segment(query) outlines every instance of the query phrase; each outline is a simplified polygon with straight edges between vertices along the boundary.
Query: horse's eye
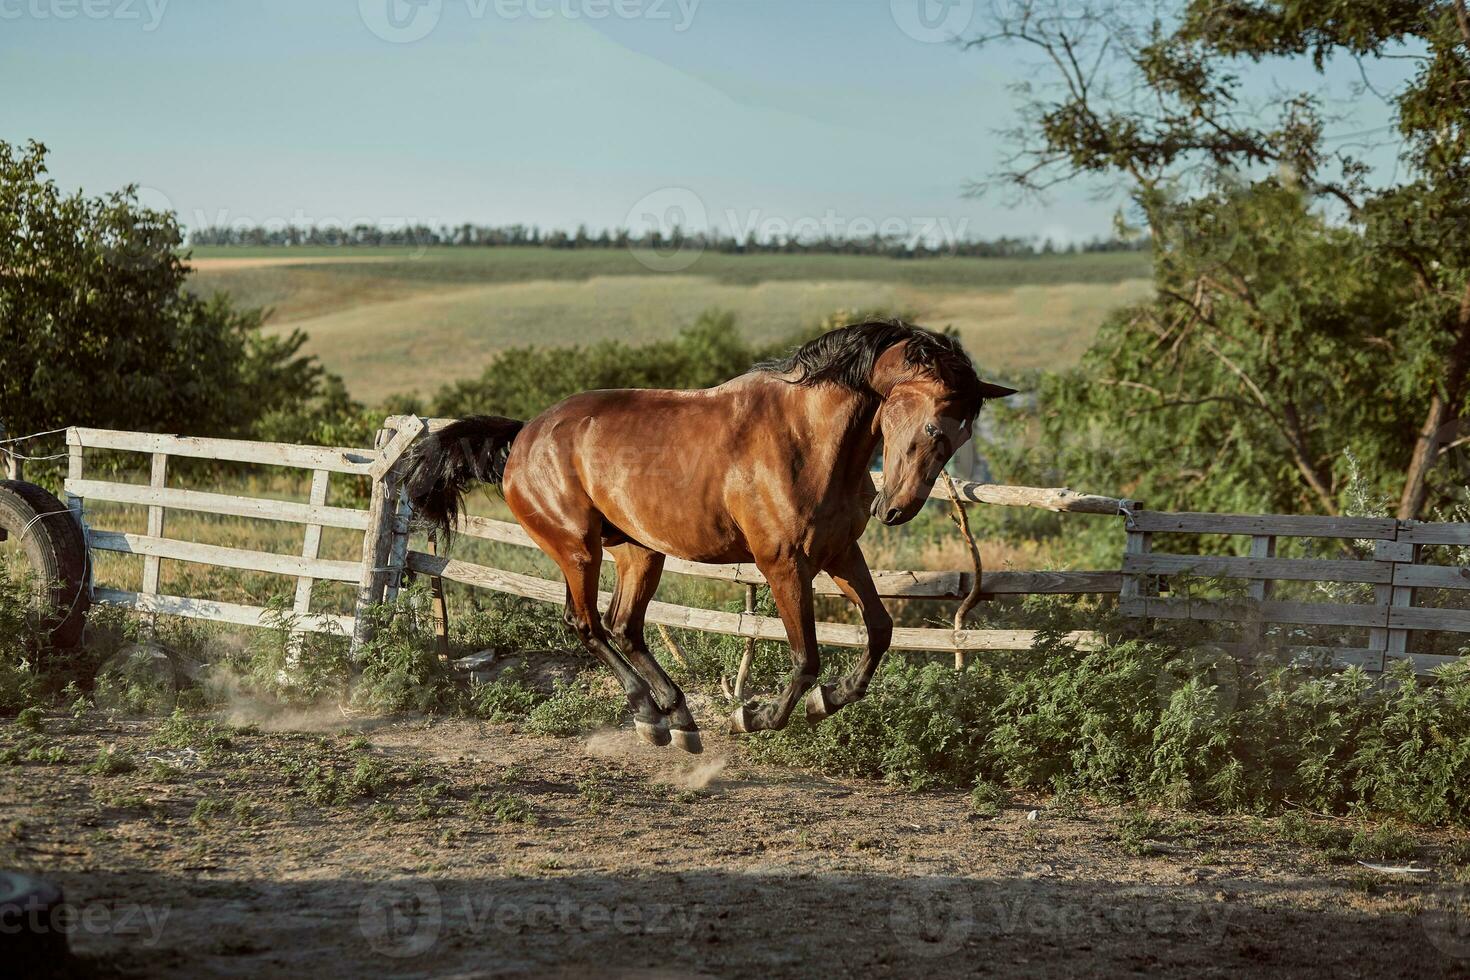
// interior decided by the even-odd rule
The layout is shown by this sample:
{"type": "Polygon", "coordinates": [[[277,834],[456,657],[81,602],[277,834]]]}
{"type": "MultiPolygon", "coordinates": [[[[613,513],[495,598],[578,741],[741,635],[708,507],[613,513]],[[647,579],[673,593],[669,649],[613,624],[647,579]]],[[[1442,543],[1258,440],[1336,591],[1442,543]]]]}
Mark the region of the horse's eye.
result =
{"type": "Polygon", "coordinates": [[[932,423],[926,423],[925,427],[925,431],[931,438],[938,439],[940,435],[940,430],[932,423]]]}

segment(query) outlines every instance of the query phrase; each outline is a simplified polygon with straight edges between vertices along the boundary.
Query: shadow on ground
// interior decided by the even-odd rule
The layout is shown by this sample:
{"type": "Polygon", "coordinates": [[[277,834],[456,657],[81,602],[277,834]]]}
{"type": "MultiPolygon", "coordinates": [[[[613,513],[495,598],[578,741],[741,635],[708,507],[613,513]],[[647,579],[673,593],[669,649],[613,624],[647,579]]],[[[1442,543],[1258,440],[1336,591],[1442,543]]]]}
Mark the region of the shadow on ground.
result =
{"type": "Polygon", "coordinates": [[[1270,888],[1232,897],[1210,889],[1025,880],[796,874],[754,869],[747,873],[570,874],[541,877],[476,878],[466,868],[436,876],[374,881],[334,879],[288,882],[125,873],[56,875],[72,911],[72,946],[87,973],[151,976],[468,977],[639,977],[972,976],[1063,977],[1144,973],[1154,976],[1470,976],[1470,935],[1460,905],[1454,913],[1392,916],[1275,908],[1270,888]]]}

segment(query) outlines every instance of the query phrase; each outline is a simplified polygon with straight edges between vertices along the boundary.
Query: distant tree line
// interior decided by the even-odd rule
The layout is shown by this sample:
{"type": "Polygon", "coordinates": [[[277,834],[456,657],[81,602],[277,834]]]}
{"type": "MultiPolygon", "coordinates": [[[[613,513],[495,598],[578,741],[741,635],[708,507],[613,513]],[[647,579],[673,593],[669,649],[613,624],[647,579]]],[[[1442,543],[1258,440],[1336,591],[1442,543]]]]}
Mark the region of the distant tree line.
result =
{"type": "Polygon", "coordinates": [[[644,249],[667,251],[689,246],[726,254],[801,254],[876,255],[900,258],[947,256],[986,257],[1030,257],[1044,255],[1149,250],[1147,237],[1130,241],[1100,238],[1081,243],[1058,244],[1048,239],[1005,237],[988,240],[960,240],[935,243],[914,240],[913,235],[876,234],[851,238],[828,234],[820,237],[772,236],[760,240],[753,233],[738,237],[717,232],[686,233],[677,227],[669,235],[654,232],[635,235],[626,229],[604,229],[594,235],[584,224],[573,232],[530,225],[485,226],[466,223],[455,227],[418,225],[389,228],[362,223],[351,227],[309,226],[207,227],[193,230],[188,238],[192,246],[289,247],[297,246],[342,247],[412,246],[489,247],[537,247],[555,249],[644,249]]]}

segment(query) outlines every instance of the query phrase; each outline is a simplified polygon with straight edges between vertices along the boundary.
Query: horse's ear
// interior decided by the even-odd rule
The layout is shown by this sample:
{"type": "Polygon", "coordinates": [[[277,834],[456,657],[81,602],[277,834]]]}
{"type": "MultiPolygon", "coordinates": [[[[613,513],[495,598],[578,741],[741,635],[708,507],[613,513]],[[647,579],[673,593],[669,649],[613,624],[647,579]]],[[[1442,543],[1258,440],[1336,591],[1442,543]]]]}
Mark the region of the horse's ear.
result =
{"type": "Polygon", "coordinates": [[[1003,386],[985,382],[980,382],[980,391],[983,398],[987,400],[994,399],[1003,398],[1016,393],[1018,390],[1003,386]]]}

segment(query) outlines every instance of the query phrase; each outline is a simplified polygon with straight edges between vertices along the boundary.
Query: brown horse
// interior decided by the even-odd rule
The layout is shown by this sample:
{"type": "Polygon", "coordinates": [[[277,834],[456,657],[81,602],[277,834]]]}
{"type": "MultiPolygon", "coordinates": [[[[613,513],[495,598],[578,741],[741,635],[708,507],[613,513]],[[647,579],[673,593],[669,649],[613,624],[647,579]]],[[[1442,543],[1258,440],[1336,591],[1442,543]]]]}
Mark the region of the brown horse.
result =
{"type": "Polygon", "coordinates": [[[700,752],[699,732],[681,691],[656,662],[644,640],[644,618],[668,555],[701,563],[754,562],[769,584],[791,647],[794,668],[785,692],[772,703],[744,703],[729,719],[735,733],[781,728],[808,689],[807,716],[815,721],[862,697],[891,640],[892,620],[882,604],[857,541],[872,515],[893,526],[917,515],[946,461],[968,439],[984,400],[1012,394],[1014,390],[982,382],[955,339],[898,322],[877,321],[840,328],[716,388],[696,391],[606,390],[573,395],[527,423],[483,415],[456,421],[422,442],[408,465],[407,492],[418,513],[449,534],[472,481],[499,485],[516,519],[565,574],[568,590],[566,618],[590,653],[618,675],[643,738],[659,746],[674,738],[685,751],[700,752]],[[860,611],[868,632],[868,645],[854,672],[820,687],[812,582],[824,570],[860,611]],[[598,617],[598,576],[604,547],[616,558],[617,584],[606,618],[598,617]],[[883,447],[884,489],[876,495],[868,466],[880,442],[883,447]]]}

